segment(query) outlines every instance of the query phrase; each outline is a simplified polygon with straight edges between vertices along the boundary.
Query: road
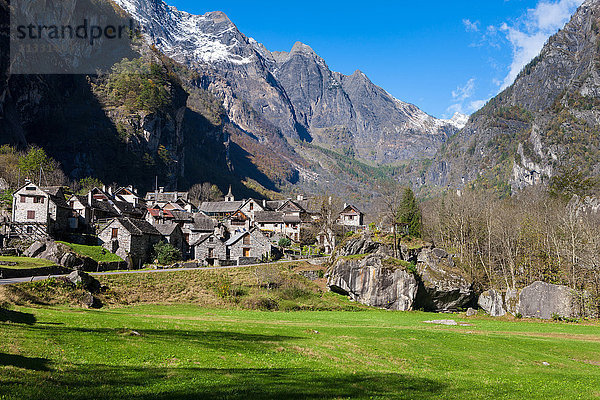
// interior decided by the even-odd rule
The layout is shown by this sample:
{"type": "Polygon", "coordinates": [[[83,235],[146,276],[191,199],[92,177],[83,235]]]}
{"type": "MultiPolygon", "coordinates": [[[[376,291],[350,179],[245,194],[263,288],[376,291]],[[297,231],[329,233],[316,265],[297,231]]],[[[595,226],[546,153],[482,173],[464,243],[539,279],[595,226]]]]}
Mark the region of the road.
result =
{"type": "MultiPolygon", "coordinates": [[[[193,271],[203,271],[212,270],[229,269],[253,267],[267,265],[265,264],[250,264],[252,265],[230,266],[217,266],[209,267],[187,268],[162,269],[150,270],[138,270],[116,271],[93,273],[88,273],[93,276],[132,274],[140,274],[153,273],[170,272],[193,271]]],[[[55,278],[68,275],[51,275],[47,276],[41,276],[6,279],[0,279],[0,285],[6,285],[44,280],[51,278],[55,278]]],[[[308,261],[306,260],[293,260],[295,261],[286,260],[275,262],[269,264],[277,264],[288,263],[296,261],[308,261]]],[[[318,259],[310,259],[314,261],[318,259]]]]}

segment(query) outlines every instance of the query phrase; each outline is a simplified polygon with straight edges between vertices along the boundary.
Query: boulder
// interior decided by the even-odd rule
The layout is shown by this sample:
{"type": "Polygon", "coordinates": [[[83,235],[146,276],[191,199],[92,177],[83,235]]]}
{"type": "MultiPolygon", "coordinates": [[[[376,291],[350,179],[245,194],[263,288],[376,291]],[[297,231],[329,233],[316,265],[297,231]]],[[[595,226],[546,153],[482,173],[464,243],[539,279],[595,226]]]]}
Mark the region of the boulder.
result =
{"type": "Polygon", "coordinates": [[[46,241],[35,241],[23,254],[23,256],[26,257],[35,258],[44,251],[46,250],[46,241]]]}
{"type": "Polygon", "coordinates": [[[466,312],[466,316],[469,317],[476,316],[478,312],[477,311],[476,309],[469,307],[466,312]]]}
{"type": "Polygon", "coordinates": [[[67,253],[65,254],[64,254],[60,261],[60,265],[61,265],[68,268],[74,269],[83,266],[84,263],[83,260],[73,253],[67,253]]]}
{"type": "Polygon", "coordinates": [[[515,316],[518,312],[519,304],[519,291],[516,289],[508,289],[504,295],[504,307],[507,312],[515,316]]]}
{"type": "Polygon", "coordinates": [[[496,317],[503,316],[507,313],[505,312],[503,299],[501,293],[493,289],[483,292],[479,297],[478,304],[489,316],[496,317]]]}
{"type": "Polygon", "coordinates": [[[418,307],[427,311],[442,312],[455,312],[462,308],[470,306],[474,301],[474,297],[473,284],[465,276],[462,270],[455,265],[453,257],[443,250],[438,248],[422,250],[418,257],[417,267],[417,271],[420,277],[419,293],[417,299],[418,307]]]}
{"type": "Polygon", "coordinates": [[[382,245],[379,243],[374,242],[369,234],[364,234],[359,237],[350,239],[345,242],[340,248],[337,252],[337,256],[347,256],[365,254],[370,254],[374,253],[379,250],[382,245]]]}
{"type": "Polygon", "coordinates": [[[70,248],[67,246],[50,240],[45,242],[46,245],[44,250],[35,257],[46,259],[60,265],[62,257],[66,254],[70,252],[70,248]]]}
{"type": "Polygon", "coordinates": [[[101,308],[102,304],[100,300],[95,297],[91,292],[88,292],[84,293],[80,300],[82,306],[89,308],[101,308]]]}
{"type": "Polygon", "coordinates": [[[550,319],[555,315],[562,317],[574,317],[578,316],[578,309],[576,300],[573,290],[566,286],[556,285],[538,281],[520,290],[519,299],[518,312],[525,317],[532,317],[544,319],[550,319]]]}
{"type": "Polygon", "coordinates": [[[387,257],[380,255],[370,255],[360,259],[353,259],[339,258],[328,273],[328,286],[332,291],[349,296],[354,300],[366,305],[392,310],[403,311],[412,310],[418,289],[418,284],[414,275],[400,267],[386,263],[387,257]]]}
{"type": "Polygon", "coordinates": [[[97,293],[100,290],[101,286],[99,281],[90,275],[84,272],[76,270],[69,274],[68,277],[69,281],[76,285],[81,285],[85,289],[93,293],[97,293]]]}
{"type": "MultiPolygon", "coordinates": [[[[419,247],[414,247],[404,242],[401,242],[399,248],[401,255],[402,260],[416,264],[418,261],[418,256],[425,246],[419,247]]],[[[429,247],[432,245],[428,245],[429,247]]]]}

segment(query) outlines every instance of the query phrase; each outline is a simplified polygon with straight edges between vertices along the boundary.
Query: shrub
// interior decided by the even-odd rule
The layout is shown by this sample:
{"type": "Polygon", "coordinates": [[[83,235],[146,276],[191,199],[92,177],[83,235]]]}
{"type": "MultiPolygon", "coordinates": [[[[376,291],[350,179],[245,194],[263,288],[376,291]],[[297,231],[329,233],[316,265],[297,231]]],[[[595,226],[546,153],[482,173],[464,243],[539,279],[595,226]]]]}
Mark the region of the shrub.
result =
{"type": "Polygon", "coordinates": [[[231,287],[232,283],[230,278],[226,275],[219,275],[214,285],[214,289],[217,295],[222,298],[226,298],[230,296],[232,292],[232,288],[231,287]]]}
{"type": "Polygon", "coordinates": [[[279,309],[279,305],[277,301],[271,298],[262,296],[255,297],[251,297],[245,301],[245,306],[250,309],[259,310],[274,311],[279,309]]]}
{"type": "Polygon", "coordinates": [[[278,242],[278,246],[284,248],[289,247],[291,244],[291,240],[288,238],[280,238],[278,242]]]}
{"type": "Polygon", "coordinates": [[[164,242],[160,242],[154,246],[154,250],[156,258],[160,264],[164,265],[173,263],[182,260],[181,252],[169,243],[164,242]]]}

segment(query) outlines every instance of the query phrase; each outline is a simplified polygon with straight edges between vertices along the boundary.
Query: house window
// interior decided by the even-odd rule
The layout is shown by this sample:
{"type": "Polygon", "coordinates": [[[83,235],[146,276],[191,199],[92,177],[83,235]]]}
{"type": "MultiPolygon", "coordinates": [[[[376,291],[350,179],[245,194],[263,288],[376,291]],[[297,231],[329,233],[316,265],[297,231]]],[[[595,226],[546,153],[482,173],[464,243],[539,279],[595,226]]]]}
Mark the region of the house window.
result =
{"type": "Polygon", "coordinates": [[[35,211],[31,210],[28,210],[27,213],[27,219],[33,220],[34,218],[35,220],[35,211]]]}
{"type": "Polygon", "coordinates": [[[39,203],[43,202],[40,200],[44,198],[40,196],[35,196],[33,199],[33,203],[39,203]]]}
{"type": "Polygon", "coordinates": [[[250,211],[253,211],[254,207],[254,203],[250,203],[249,208],[250,211]]]}
{"type": "Polygon", "coordinates": [[[29,226],[26,229],[27,234],[32,234],[33,232],[33,227],[29,226]]]}
{"type": "Polygon", "coordinates": [[[26,196],[22,195],[20,195],[20,202],[22,203],[26,203],[26,196]]]}
{"type": "Polygon", "coordinates": [[[214,250],[213,248],[209,248],[208,251],[208,258],[214,258],[214,250]]]}
{"type": "Polygon", "coordinates": [[[111,239],[117,239],[118,237],[118,230],[120,229],[116,228],[112,228],[111,237],[111,239]]]}
{"type": "Polygon", "coordinates": [[[70,207],[73,208],[74,208],[75,202],[73,201],[70,202],[70,207]]]}
{"type": "Polygon", "coordinates": [[[188,233],[184,233],[184,239],[188,244],[190,241],[190,234],[188,233]]]}
{"type": "Polygon", "coordinates": [[[250,235],[247,235],[243,237],[243,243],[244,245],[248,245],[252,244],[250,242],[251,238],[250,240],[250,235]]]}
{"type": "Polygon", "coordinates": [[[250,248],[243,248],[243,257],[250,257],[250,248]]]}
{"type": "Polygon", "coordinates": [[[208,241],[210,242],[208,243],[214,243],[214,237],[210,236],[212,237],[209,237],[208,241]]]}

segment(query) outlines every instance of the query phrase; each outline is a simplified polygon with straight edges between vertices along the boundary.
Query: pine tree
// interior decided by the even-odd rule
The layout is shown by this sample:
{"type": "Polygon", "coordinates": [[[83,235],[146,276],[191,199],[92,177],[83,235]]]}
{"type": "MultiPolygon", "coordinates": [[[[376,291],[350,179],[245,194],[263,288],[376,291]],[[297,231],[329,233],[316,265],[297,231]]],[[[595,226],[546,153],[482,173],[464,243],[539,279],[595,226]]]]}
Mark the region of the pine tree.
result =
{"type": "Polygon", "coordinates": [[[399,220],[398,222],[407,226],[409,235],[415,237],[421,237],[422,225],[421,212],[415,196],[410,187],[406,187],[403,192],[402,198],[399,211],[399,220]]]}

